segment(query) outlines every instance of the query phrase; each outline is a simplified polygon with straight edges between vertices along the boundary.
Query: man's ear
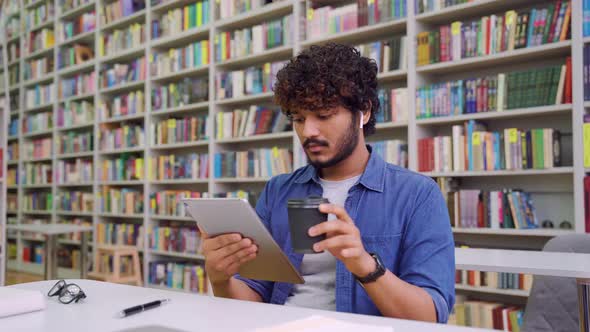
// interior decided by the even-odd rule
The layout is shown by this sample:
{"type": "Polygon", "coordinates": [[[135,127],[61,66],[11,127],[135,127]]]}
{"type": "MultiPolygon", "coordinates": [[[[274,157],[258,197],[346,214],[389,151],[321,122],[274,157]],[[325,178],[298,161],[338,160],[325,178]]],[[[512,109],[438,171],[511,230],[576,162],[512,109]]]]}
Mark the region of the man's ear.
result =
{"type": "Polygon", "coordinates": [[[368,123],[369,120],[371,116],[372,104],[370,100],[363,105],[365,106],[363,110],[360,110],[362,115],[363,121],[363,126],[368,123]]]}

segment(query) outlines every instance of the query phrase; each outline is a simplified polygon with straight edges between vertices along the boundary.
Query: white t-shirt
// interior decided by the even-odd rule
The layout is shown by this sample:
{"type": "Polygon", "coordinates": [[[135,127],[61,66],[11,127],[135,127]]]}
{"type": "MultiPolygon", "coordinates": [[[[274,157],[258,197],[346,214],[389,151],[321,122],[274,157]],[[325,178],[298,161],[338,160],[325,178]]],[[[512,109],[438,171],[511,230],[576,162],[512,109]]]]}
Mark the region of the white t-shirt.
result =
{"type": "MultiPolygon", "coordinates": [[[[301,266],[301,272],[305,282],[304,284],[298,284],[294,286],[292,293],[286,300],[285,305],[304,307],[325,310],[336,311],[335,292],[336,266],[337,259],[330,253],[327,250],[322,253],[316,254],[304,254],[301,266]]],[[[319,179],[323,190],[323,197],[327,198],[331,203],[340,206],[344,206],[350,188],[357,182],[361,175],[340,181],[330,181],[319,179]]],[[[336,217],[330,213],[327,220],[334,220],[336,217]]]]}

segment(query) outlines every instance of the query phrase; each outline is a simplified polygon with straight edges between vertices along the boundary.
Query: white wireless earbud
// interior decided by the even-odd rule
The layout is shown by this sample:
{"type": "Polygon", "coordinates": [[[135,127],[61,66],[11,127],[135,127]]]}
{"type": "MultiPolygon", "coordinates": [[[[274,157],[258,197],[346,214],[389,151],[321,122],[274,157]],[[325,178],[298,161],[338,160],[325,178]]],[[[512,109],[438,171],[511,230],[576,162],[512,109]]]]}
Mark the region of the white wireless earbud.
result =
{"type": "Polygon", "coordinates": [[[364,124],[364,116],[363,112],[360,112],[360,129],[362,129],[364,124]]]}

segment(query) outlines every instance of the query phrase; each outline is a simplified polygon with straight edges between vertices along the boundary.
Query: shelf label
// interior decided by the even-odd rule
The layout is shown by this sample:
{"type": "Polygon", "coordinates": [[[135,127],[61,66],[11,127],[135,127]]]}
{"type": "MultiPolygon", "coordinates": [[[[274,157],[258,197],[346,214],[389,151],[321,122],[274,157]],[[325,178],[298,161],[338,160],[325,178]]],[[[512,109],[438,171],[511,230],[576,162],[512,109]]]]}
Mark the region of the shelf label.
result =
{"type": "Polygon", "coordinates": [[[481,137],[480,132],[473,132],[472,137],[472,142],[473,146],[480,146],[481,144],[481,137]]]}
{"type": "Polygon", "coordinates": [[[313,20],[313,16],[314,12],[313,9],[309,8],[307,11],[307,18],[309,21],[313,20]]]}
{"type": "Polygon", "coordinates": [[[452,35],[459,35],[461,31],[461,22],[453,22],[451,25],[452,35]]]}
{"type": "Polygon", "coordinates": [[[509,139],[509,143],[517,143],[518,141],[518,130],[515,128],[510,128],[508,132],[509,139]]]}
{"type": "Polygon", "coordinates": [[[274,158],[279,158],[279,152],[277,147],[273,147],[272,149],[272,153],[274,158]]]}

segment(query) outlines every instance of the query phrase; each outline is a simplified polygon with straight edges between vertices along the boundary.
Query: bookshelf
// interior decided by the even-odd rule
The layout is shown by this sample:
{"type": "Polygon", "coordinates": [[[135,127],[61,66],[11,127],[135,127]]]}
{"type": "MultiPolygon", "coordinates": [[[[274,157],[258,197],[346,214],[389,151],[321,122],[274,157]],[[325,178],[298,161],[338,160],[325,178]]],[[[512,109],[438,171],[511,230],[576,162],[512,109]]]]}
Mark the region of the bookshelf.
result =
{"type": "MultiPolygon", "coordinates": [[[[41,189],[54,194],[78,190],[98,195],[105,187],[134,189],[143,195],[143,212],[130,214],[102,212],[96,203],[91,213],[52,210],[46,221],[79,218],[92,222],[96,230],[100,224],[110,223],[139,224],[144,226],[142,256],[145,284],[148,285],[149,263],[165,258],[198,262],[200,258],[193,255],[176,255],[148,249],[147,226],[170,222],[190,225],[191,219],[186,217],[157,215],[150,212],[150,193],[168,190],[185,190],[214,193],[242,190],[260,191],[269,178],[215,178],[212,174],[215,153],[279,146],[293,149],[293,168],[305,164],[297,138],[292,131],[241,137],[216,139],[214,131],[217,114],[256,105],[272,104],[272,92],[222,99],[216,99],[215,80],[219,73],[243,69],[272,61],[285,60],[314,44],[321,44],[332,41],[355,45],[385,39],[392,35],[407,35],[407,67],[377,74],[381,86],[408,89],[408,96],[415,96],[418,88],[428,84],[530,67],[537,62],[555,64],[571,54],[573,71],[573,99],[571,103],[441,117],[418,118],[410,111],[407,121],[378,124],[374,140],[401,139],[408,142],[409,169],[418,170],[417,139],[448,134],[452,126],[471,120],[485,121],[494,130],[505,128],[510,124],[530,128],[555,126],[571,135],[563,144],[569,160],[561,167],[544,169],[444,172],[427,172],[427,176],[436,178],[451,177],[460,181],[462,188],[496,189],[500,186],[519,187],[536,192],[535,203],[546,206],[537,212],[544,218],[557,215],[572,222],[573,230],[549,229],[528,230],[520,229],[453,229],[456,236],[467,243],[474,236],[490,245],[508,246],[516,241],[525,242],[532,238],[544,241],[552,237],[570,232],[584,233],[583,179],[585,172],[582,156],[582,119],[585,107],[590,107],[583,99],[583,43],[589,40],[581,36],[582,12],[580,3],[573,0],[571,40],[562,41],[488,55],[420,66],[416,66],[417,48],[412,46],[418,33],[458,20],[468,20],[513,9],[529,8],[531,1],[478,0],[436,11],[415,15],[413,0],[408,0],[407,16],[344,32],[305,39],[306,13],[312,5],[311,1],[285,0],[219,20],[214,5],[209,6],[209,21],[201,26],[190,28],[171,35],[152,38],[150,23],[165,14],[196,1],[167,1],[154,5],[147,0],[145,8],[102,26],[98,16],[104,5],[113,1],[96,0],[62,12],[56,0],[56,16],[45,25],[56,27],[60,21],[73,19],[91,11],[97,13],[95,29],[57,43],[47,50],[40,50],[3,65],[5,72],[9,66],[22,66],[30,59],[47,56],[57,59],[60,52],[77,44],[85,44],[94,50],[94,59],[55,69],[52,73],[26,82],[21,70],[19,83],[2,92],[11,97],[18,96],[19,106],[24,105],[26,89],[50,82],[57,86],[66,78],[95,70],[95,91],[62,99],[57,96],[52,102],[26,109],[22,107],[2,113],[5,118],[23,119],[30,114],[51,111],[55,120],[52,130],[0,137],[0,142],[18,142],[24,157],[23,142],[48,136],[53,139],[70,132],[92,132],[95,139],[92,152],[53,154],[50,159],[35,158],[37,162],[50,163],[55,170],[59,161],[78,158],[93,162],[93,181],[73,184],[55,184],[36,186],[12,185],[2,180],[2,190],[19,195],[19,204],[26,193],[41,189]],[[168,154],[184,154],[189,153],[208,153],[210,175],[207,179],[148,180],[146,166],[142,178],[135,180],[100,181],[98,176],[104,161],[126,156],[142,157],[146,163],[150,158],[168,154]],[[155,54],[203,40],[209,40],[208,63],[156,76],[148,68],[144,80],[104,88],[100,87],[98,73],[107,66],[127,63],[141,57],[152,60],[155,54]],[[214,40],[221,33],[250,27],[291,14],[295,17],[290,28],[295,35],[293,44],[279,46],[246,56],[217,61],[214,40]],[[208,137],[185,143],[153,144],[150,127],[165,119],[208,115],[208,137]],[[149,98],[153,89],[179,82],[186,78],[204,78],[208,80],[208,99],[155,109],[149,98]],[[119,126],[126,124],[138,124],[144,128],[145,145],[103,150],[99,148],[99,135],[106,126],[119,126]],[[100,37],[138,22],[146,24],[145,43],[106,55],[99,54],[100,37]],[[98,110],[100,104],[122,94],[139,90],[145,95],[144,113],[101,119],[98,110]],[[58,109],[66,105],[85,101],[94,104],[93,120],[64,127],[57,126],[58,109]],[[566,202],[564,210],[550,212],[556,202],[566,202]]],[[[5,224],[7,212],[19,222],[31,215],[20,206],[17,211],[0,211],[5,224]]],[[[19,160],[3,164],[5,168],[23,170],[31,160],[19,160]]],[[[7,42],[20,43],[23,50],[26,32],[22,31],[19,38],[12,38],[7,42]]],[[[408,98],[407,109],[416,110],[415,98],[408,98]]],[[[19,236],[15,238],[20,251],[27,240],[19,236]]],[[[499,296],[513,295],[493,290],[488,291],[499,296]]],[[[97,232],[93,232],[93,245],[97,244],[97,232]]]]}
{"type": "MultiPolygon", "coordinates": [[[[15,211],[9,211],[7,205],[7,183],[6,179],[8,160],[6,153],[8,145],[8,130],[11,111],[10,107],[9,96],[6,88],[4,91],[0,91],[0,286],[5,285],[5,271],[7,260],[7,234],[6,230],[7,220],[7,216],[15,211]]],[[[0,34],[0,51],[1,53],[0,68],[3,72],[1,86],[8,87],[9,83],[7,62],[8,60],[6,33],[0,34]]],[[[4,29],[7,17],[6,9],[0,6],[0,26],[4,29]]]]}

